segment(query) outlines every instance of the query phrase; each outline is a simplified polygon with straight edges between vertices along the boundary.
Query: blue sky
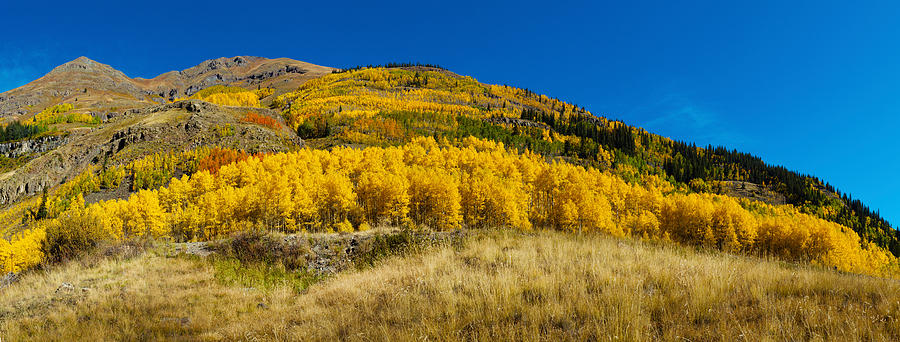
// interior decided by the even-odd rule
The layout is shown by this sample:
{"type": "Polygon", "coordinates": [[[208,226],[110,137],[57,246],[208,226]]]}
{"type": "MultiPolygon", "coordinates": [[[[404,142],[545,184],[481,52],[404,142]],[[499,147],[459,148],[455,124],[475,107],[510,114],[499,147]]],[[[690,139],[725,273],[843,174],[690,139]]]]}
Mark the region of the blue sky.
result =
{"type": "Polygon", "coordinates": [[[900,123],[900,3],[868,1],[865,7],[830,1],[675,2],[671,1],[511,2],[459,1],[436,4],[431,2],[246,2],[211,1],[151,2],[71,2],[3,1],[0,5],[0,91],[10,90],[42,75],[55,66],[82,55],[111,65],[133,77],[151,77],[166,71],[187,68],[209,58],[240,55],[292,58],[335,67],[395,61],[417,61],[438,64],[486,82],[521,86],[584,106],[593,112],[647,128],[652,132],[702,145],[719,144],[762,156],[765,161],[817,176],[864,201],[894,223],[900,223],[900,155],[894,134],[900,123]]]}

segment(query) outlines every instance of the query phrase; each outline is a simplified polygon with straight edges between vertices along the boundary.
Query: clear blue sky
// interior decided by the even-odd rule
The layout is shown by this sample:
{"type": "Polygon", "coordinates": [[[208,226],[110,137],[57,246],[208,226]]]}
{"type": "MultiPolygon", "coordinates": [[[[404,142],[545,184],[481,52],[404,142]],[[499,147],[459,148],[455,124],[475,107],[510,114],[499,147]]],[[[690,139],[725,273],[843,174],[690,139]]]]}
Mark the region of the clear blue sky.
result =
{"type": "Polygon", "coordinates": [[[719,144],[760,155],[766,161],[820,177],[869,204],[896,225],[900,222],[900,156],[895,136],[900,123],[900,8],[896,2],[842,2],[820,1],[705,1],[686,4],[679,1],[537,2],[371,2],[356,4],[334,1],[301,2],[251,1],[110,2],[102,5],[85,2],[1,1],[0,10],[0,92],[16,87],[44,74],[55,66],[83,55],[118,68],[130,76],[150,77],[174,69],[183,69],[215,57],[241,55],[291,58],[335,67],[395,61],[418,61],[438,64],[488,83],[502,83],[525,87],[587,107],[592,112],[619,119],[669,137],[705,144],[719,144]]]}

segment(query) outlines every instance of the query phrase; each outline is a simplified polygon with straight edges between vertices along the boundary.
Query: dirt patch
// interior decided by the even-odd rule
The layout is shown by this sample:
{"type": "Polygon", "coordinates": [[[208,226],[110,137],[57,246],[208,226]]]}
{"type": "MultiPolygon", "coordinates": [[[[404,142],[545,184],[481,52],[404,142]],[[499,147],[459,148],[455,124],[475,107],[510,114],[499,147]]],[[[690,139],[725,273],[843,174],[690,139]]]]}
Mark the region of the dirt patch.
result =
{"type": "Polygon", "coordinates": [[[765,203],[776,205],[782,205],[787,203],[786,197],[782,194],[778,193],[754,183],[738,181],[724,181],[725,188],[724,190],[726,195],[739,198],[747,198],[753,200],[761,201],[765,203]]]}
{"type": "Polygon", "coordinates": [[[131,191],[133,180],[132,176],[126,176],[116,189],[109,189],[84,195],[85,204],[88,205],[98,202],[119,199],[128,199],[132,192],[131,191]]]}

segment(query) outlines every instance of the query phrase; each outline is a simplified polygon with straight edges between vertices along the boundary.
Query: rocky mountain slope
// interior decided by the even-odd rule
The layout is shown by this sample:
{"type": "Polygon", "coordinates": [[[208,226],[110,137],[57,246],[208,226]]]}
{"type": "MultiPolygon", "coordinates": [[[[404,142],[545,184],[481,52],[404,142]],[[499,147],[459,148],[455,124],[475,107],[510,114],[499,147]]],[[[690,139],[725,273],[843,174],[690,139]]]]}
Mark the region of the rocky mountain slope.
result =
{"type": "Polygon", "coordinates": [[[250,88],[266,87],[275,88],[278,93],[294,89],[307,80],[329,73],[335,69],[284,58],[270,59],[259,57],[240,56],[229,58],[220,58],[206,61],[194,67],[181,71],[174,71],[168,72],[151,79],[135,78],[134,82],[142,88],[147,96],[156,96],[172,101],[179,97],[187,97],[201,90],[214,85],[226,84],[250,88]]]}
{"type": "Polygon", "coordinates": [[[46,108],[62,103],[74,104],[72,112],[88,114],[97,119],[98,125],[81,125],[70,123],[53,124],[51,135],[0,144],[0,152],[4,158],[22,157],[28,161],[0,174],[0,206],[5,206],[60,184],[102,160],[124,162],[155,152],[210,146],[234,147],[258,152],[287,150],[302,143],[300,138],[284,125],[279,113],[263,108],[241,108],[221,106],[197,100],[170,102],[175,99],[188,97],[202,89],[218,85],[241,86],[249,89],[272,88],[276,94],[294,89],[307,80],[330,73],[334,69],[284,58],[270,59],[259,57],[240,56],[209,60],[186,70],[169,72],[151,79],[131,78],[110,66],[82,57],[57,67],[44,76],[21,87],[0,94],[0,123],[31,119],[46,108]],[[240,118],[251,111],[281,123],[279,128],[273,129],[242,122],[240,118]],[[213,127],[227,127],[230,132],[224,136],[213,127]]]}
{"type": "Polygon", "coordinates": [[[216,85],[233,85],[249,87],[270,87],[276,89],[276,93],[294,89],[305,81],[331,72],[334,69],[285,58],[269,59],[260,57],[238,56],[209,60],[185,70],[168,72],[151,79],[131,78],[110,66],[82,57],[61,65],[39,79],[0,95],[0,119],[25,119],[56,103],[77,103],[79,107],[111,111],[134,108],[163,103],[192,95],[202,89],[216,85]]]}

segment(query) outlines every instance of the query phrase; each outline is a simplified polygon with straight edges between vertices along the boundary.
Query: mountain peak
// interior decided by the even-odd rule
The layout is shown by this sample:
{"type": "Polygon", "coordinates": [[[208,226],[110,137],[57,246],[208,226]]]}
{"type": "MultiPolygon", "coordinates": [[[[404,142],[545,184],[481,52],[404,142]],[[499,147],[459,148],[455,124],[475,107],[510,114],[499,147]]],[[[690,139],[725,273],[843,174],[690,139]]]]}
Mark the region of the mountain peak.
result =
{"type": "Polygon", "coordinates": [[[97,62],[85,56],[81,56],[65,64],[86,64],[84,65],[91,64],[96,64],[97,62]]]}
{"type": "Polygon", "coordinates": [[[58,67],[66,67],[64,66],[73,67],[77,66],[80,67],[87,67],[101,64],[85,56],[81,56],[73,60],[65,63],[58,67]]]}
{"type": "Polygon", "coordinates": [[[121,73],[108,65],[103,64],[84,56],[82,56],[63,64],[53,69],[49,74],[64,72],[75,71],[92,72],[103,71],[107,72],[112,71],[116,73],[121,73]]]}

